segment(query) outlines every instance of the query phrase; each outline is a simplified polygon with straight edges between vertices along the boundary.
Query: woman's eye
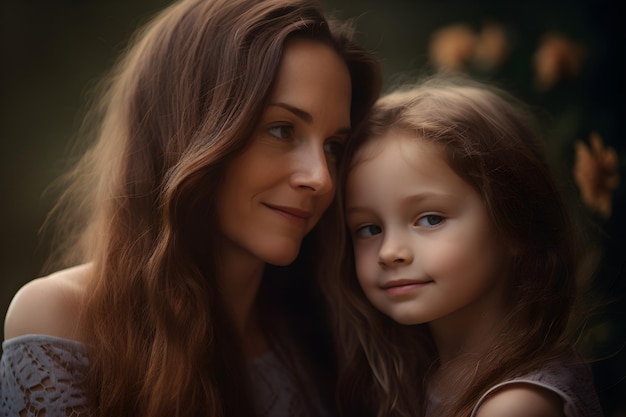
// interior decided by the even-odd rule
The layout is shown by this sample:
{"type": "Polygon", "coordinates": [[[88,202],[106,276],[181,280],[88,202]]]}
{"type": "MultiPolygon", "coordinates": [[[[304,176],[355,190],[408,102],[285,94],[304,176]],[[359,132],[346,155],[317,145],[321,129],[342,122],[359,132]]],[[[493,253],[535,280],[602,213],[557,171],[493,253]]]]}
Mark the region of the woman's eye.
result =
{"type": "Polygon", "coordinates": [[[382,233],[382,228],[376,225],[367,225],[357,228],[354,233],[354,234],[359,237],[371,237],[378,234],[382,233]]]}
{"type": "Polygon", "coordinates": [[[343,153],[345,146],[344,142],[343,141],[333,140],[334,141],[329,141],[324,144],[324,151],[329,154],[332,155],[337,158],[340,158],[343,153]]]}
{"type": "Polygon", "coordinates": [[[272,127],[268,129],[268,133],[273,136],[279,139],[286,140],[293,138],[294,127],[290,125],[278,125],[272,127]]]}
{"type": "Polygon", "coordinates": [[[419,226],[426,227],[433,227],[438,225],[444,222],[445,219],[442,216],[433,214],[429,214],[429,215],[422,216],[422,217],[418,219],[417,223],[419,226]]]}

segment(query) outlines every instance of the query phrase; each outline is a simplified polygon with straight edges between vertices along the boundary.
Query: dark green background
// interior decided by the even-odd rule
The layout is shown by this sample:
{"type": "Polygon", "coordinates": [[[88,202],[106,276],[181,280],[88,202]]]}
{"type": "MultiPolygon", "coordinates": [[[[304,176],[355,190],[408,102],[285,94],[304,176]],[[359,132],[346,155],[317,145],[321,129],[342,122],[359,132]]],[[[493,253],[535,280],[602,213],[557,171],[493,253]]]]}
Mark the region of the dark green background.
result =
{"type": "MultiPolygon", "coordinates": [[[[511,57],[501,69],[488,73],[473,72],[475,76],[496,82],[530,103],[544,110],[549,156],[585,234],[594,271],[594,295],[609,301],[590,322],[584,347],[595,358],[604,358],[593,365],[599,391],[608,417],[625,416],[626,360],[623,350],[626,343],[624,254],[626,255],[624,217],[625,104],[626,83],[624,14],[618,10],[618,1],[533,1],[529,2],[402,0],[373,1],[325,0],[327,8],[343,18],[357,17],[358,39],[381,59],[388,86],[406,78],[430,71],[427,65],[427,44],[432,31],[447,24],[461,22],[478,27],[488,18],[504,23],[513,48],[511,57]],[[578,200],[570,176],[574,140],[587,138],[590,131],[599,131],[607,144],[619,151],[622,184],[616,193],[613,218],[606,221],[586,210],[578,200]],[[542,34],[549,30],[560,31],[585,46],[587,53],[581,76],[544,93],[533,90],[531,60],[542,34]]],[[[49,249],[49,237],[37,234],[54,200],[54,194],[45,190],[67,166],[65,157],[75,136],[94,84],[107,70],[124,47],[129,35],[152,14],[170,2],[163,0],[39,0],[1,0],[0,5],[0,136],[2,162],[0,166],[0,310],[3,315],[13,294],[21,285],[40,274],[49,249]]]]}

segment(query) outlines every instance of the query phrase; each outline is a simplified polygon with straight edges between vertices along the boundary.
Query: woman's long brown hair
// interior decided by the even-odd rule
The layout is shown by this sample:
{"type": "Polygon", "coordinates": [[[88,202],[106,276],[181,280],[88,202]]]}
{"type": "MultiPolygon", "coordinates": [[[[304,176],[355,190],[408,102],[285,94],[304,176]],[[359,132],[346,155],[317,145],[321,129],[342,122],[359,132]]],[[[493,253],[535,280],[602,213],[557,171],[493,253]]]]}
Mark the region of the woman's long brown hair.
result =
{"type": "MultiPolygon", "coordinates": [[[[94,280],[83,310],[81,330],[89,349],[90,366],[86,383],[90,404],[96,416],[254,416],[246,385],[245,364],[221,304],[214,277],[217,263],[212,246],[215,227],[214,197],[225,165],[246,146],[257,124],[278,71],[285,41],[296,35],[329,44],[345,60],[352,78],[352,125],[357,126],[378,95],[381,82],[379,69],[374,58],[351,41],[351,28],[325,19],[317,4],[304,0],[181,0],[160,13],[140,31],[103,85],[102,100],[90,115],[89,124],[95,132],[95,141],[66,179],[70,186],[54,210],[60,221],[66,264],[91,261],[94,280]]],[[[301,258],[315,259],[319,250],[316,228],[303,247],[301,258]]],[[[303,281],[314,279],[311,270],[301,270],[292,278],[303,281]]],[[[321,222],[333,222],[336,214],[334,205],[321,222]]],[[[302,292],[303,304],[309,294],[302,292]]]]}
{"type": "MultiPolygon", "coordinates": [[[[479,192],[497,232],[517,250],[509,267],[507,303],[511,308],[502,320],[502,333],[494,335],[492,348],[477,359],[476,367],[459,373],[449,385],[450,395],[433,415],[444,417],[467,417],[482,394],[494,384],[538,369],[549,361],[571,355],[571,346],[566,337],[575,294],[575,257],[577,247],[572,223],[543,154],[542,145],[530,111],[512,97],[494,87],[477,83],[463,77],[435,76],[412,87],[402,88],[380,99],[372,111],[372,116],[347,149],[345,169],[340,180],[344,184],[351,159],[363,143],[378,140],[393,128],[415,134],[415,140],[424,140],[439,144],[446,150],[450,166],[479,192]]],[[[336,249],[335,271],[326,288],[334,302],[342,349],[345,364],[340,371],[339,393],[346,402],[345,409],[358,402],[380,415],[421,416],[424,412],[426,388],[425,380],[438,366],[436,350],[426,325],[402,326],[382,315],[368,301],[358,285],[354,269],[350,241],[343,241],[343,250],[336,249]]]]}

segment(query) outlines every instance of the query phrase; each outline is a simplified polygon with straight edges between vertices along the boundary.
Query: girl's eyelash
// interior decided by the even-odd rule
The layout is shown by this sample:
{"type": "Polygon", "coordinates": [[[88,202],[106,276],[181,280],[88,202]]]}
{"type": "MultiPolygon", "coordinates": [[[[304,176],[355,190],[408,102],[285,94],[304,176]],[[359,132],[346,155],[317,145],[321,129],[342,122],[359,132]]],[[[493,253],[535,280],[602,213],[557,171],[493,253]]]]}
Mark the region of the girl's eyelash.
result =
{"type": "Polygon", "coordinates": [[[365,238],[374,236],[383,232],[381,227],[374,224],[366,224],[368,225],[363,225],[356,228],[353,233],[355,236],[365,238]]]}
{"type": "Polygon", "coordinates": [[[422,215],[417,219],[416,224],[420,226],[430,228],[438,226],[446,220],[442,215],[432,213],[430,214],[422,215]]]}

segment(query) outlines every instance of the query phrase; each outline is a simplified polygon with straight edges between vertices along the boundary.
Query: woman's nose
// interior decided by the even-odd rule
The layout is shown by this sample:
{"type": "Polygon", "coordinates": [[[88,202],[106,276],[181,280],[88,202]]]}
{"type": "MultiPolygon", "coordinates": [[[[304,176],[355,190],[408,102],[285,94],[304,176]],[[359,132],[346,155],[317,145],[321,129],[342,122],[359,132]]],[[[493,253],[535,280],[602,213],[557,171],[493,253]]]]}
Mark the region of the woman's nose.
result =
{"type": "Polygon", "coordinates": [[[334,188],[334,179],[329,167],[325,152],[323,148],[318,150],[313,150],[309,148],[303,152],[302,156],[297,160],[295,170],[292,176],[292,186],[300,188],[309,188],[317,194],[325,194],[331,192],[334,188]]]}

